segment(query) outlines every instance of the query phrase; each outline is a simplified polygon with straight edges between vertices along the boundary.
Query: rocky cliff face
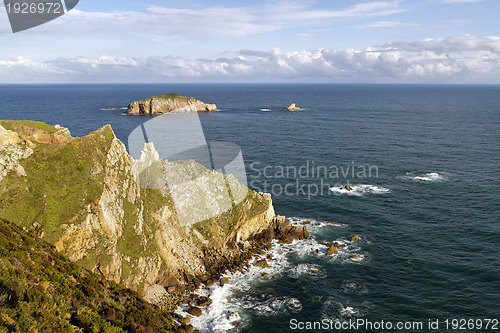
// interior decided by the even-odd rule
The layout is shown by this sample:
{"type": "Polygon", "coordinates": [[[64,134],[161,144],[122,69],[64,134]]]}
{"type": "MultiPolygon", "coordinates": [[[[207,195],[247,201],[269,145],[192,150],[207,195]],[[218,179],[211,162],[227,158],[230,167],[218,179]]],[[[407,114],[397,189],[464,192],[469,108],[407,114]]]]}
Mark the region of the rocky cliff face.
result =
{"type": "Polygon", "coordinates": [[[176,94],[163,94],[158,96],[154,96],[145,100],[132,102],[128,107],[127,113],[135,115],[152,114],[161,114],[171,112],[194,112],[213,111],[217,111],[217,108],[215,104],[207,104],[195,98],[176,94]]]}
{"type": "MultiPolygon", "coordinates": [[[[282,218],[276,218],[270,195],[247,190],[245,199],[228,210],[221,209],[218,215],[188,226],[180,224],[173,201],[168,189],[162,190],[145,189],[138,186],[136,175],[137,168],[142,168],[145,160],[134,160],[128,154],[125,147],[115,136],[109,125],[80,138],[67,137],[65,144],[56,144],[49,140],[37,141],[42,130],[33,128],[29,139],[22,140],[23,134],[7,133],[8,138],[0,148],[0,218],[16,223],[55,245],[57,250],[80,265],[139,292],[147,297],[161,285],[167,289],[161,295],[167,304],[186,288],[190,288],[230,267],[235,267],[250,255],[260,242],[282,237],[286,240],[308,237],[307,230],[293,227],[282,218]]],[[[235,178],[206,170],[209,187],[185,188],[186,202],[200,191],[205,192],[214,212],[218,210],[217,201],[210,201],[218,187],[242,188],[235,178]]],[[[189,174],[190,170],[205,168],[193,161],[168,162],[159,160],[165,173],[172,172],[189,174]]],[[[144,155],[157,155],[152,144],[146,144],[144,155]]],[[[5,131],[0,129],[0,139],[5,131]]]]}

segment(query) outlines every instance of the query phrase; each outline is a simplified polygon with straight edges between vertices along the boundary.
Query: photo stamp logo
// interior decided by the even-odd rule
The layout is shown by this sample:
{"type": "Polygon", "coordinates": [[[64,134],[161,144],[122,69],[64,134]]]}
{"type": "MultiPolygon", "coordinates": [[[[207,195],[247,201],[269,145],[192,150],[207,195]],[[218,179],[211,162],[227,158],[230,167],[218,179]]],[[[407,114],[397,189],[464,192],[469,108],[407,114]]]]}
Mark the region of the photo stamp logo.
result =
{"type": "Polygon", "coordinates": [[[212,218],[230,210],[245,199],[248,194],[246,171],[240,147],[234,143],[222,142],[206,142],[204,133],[197,112],[178,113],[171,112],[153,118],[134,129],[128,137],[128,147],[130,155],[136,160],[134,170],[138,184],[143,188],[166,191],[172,199],[175,207],[175,212],[182,226],[186,226],[212,218]]]}
{"type": "Polygon", "coordinates": [[[79,0],[64,0],[64,5],[62,0],[4,0],[7,13],[13,33],[15,33],[35,27],[53,20],[63,15],[71,10],[78,4],[79,0]]]}

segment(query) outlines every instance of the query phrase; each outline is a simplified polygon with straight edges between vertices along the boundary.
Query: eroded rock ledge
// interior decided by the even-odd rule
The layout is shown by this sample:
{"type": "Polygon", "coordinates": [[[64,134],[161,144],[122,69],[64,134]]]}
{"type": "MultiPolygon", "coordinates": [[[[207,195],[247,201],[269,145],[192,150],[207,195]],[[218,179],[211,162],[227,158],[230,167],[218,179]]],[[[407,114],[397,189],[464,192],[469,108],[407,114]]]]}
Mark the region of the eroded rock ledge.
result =
{"type": "Polygon", "coordinates": [[[217,111],[217,106],[214,104],[207,104],[193,97],[186,96],[173,93],[169,93],[155,96],[139,101],[135,101],[129,104],[126,113],[133,115],[148,115],[162,114],[172,112],[200,112],[217,111]]]}

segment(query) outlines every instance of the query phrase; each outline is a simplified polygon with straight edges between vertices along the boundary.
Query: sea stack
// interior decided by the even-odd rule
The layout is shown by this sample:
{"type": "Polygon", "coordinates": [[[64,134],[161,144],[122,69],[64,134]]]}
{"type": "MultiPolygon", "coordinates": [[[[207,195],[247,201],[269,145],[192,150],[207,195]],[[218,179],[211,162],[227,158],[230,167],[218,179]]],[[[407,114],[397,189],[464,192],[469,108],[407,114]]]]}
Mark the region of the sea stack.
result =
{"type": "Polygon", "coordinates": [[[136,115],[143,115],[150,114],[148,115],[162,114],[172,112],[202,112],[217,111],[217,106],[214,104],[207,104],[195,98],[174,93],[166,93],[158,96],[153,96],[146,99],[130,103],[126,112],[127,114],[136,115]]]}
{"type": "Polygon", "coordinates": [[[297,104],[293,103],[291,104],[287,107],[283,108],[284,110],[291,111],[297,111],[301,110],[301,108],[296,106],[296,105],[297,104]]]}

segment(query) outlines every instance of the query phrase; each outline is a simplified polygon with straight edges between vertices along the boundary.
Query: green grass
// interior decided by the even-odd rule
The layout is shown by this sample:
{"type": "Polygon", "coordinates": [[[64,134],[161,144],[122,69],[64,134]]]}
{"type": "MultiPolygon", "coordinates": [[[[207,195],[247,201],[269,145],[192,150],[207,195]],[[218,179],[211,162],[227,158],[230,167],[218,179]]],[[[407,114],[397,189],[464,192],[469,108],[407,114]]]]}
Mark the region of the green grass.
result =
{"type": "Polygon", "coordinates": [[[148,101],[154,98],[163,100],[180,99],[186,99],[190,100],[192,99],[194,100],[195,98],[187,96],[174,93],[164,93],[162,94],[157,96],[153,96],[149,98],[139,101],[142,102],[148,101]]]}
{"type": "Polygon", "coordinates": [[[58,131],[55,127],[42,122],[27,120],[0,120],[0,125],[2,125],[5,129],[10,130],[17,131],[15,130],[19,128],[19,125],[22,125],[35,128],[41,129],[47,131],[51,133],[54,133],[58,131]]]}
{"type": "Polygon", "coordinates": [[[141,299],[138,294],[72,263],[54,250],[53,246],[38,239],[23,231],[19,226],[0,219],[0,332],[76,332],[80,330],[84,332],[177,332],[181,329],[175,324],[167,313],[141,299]]]}
{"type": "Polygon", "coordinates": [[[74,215],[100,196],[102,192],[104,172],[93,176],[91,170],[95,163],[105,165],[107,151],[114,136],[110,128],[75,140],[70,144],[62,146],[56,146],[48,144],[38,144],[32,156],[20,162],[28,174],[26,178],[11,172],[3,181],[1,186],[4,190],[0,192],[0,216],[6,219],[27,227],[31,226],[35,222],[39,222],[44,228],[48,240],[54,242],[62,235],[62,231],[59,227],[62,223],[67,223],[74,215]]]}

